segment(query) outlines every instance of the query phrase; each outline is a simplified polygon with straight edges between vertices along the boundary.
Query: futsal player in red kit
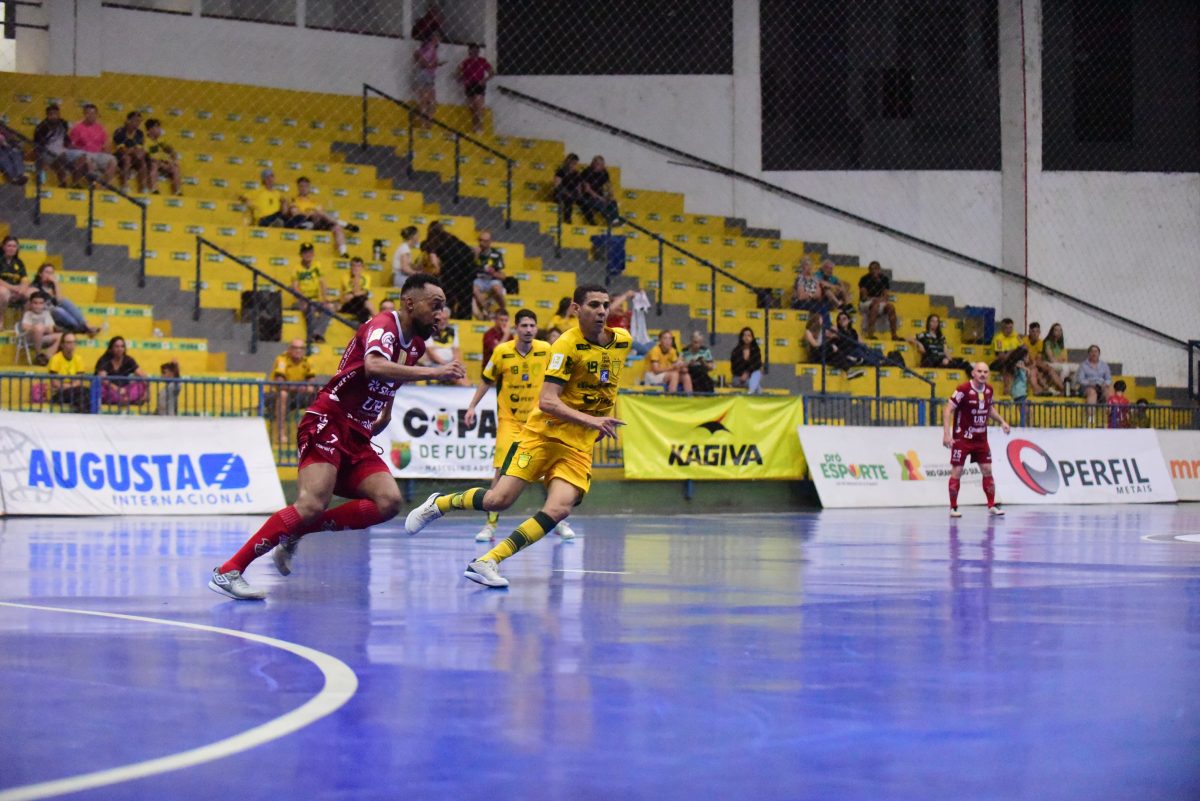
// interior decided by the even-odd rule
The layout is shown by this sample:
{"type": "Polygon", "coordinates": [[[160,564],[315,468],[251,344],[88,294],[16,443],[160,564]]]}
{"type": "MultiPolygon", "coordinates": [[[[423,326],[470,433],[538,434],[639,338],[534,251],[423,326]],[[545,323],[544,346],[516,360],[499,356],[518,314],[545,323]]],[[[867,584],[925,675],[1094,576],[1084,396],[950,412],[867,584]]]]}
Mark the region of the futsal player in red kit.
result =
{"type": "Polygon", "coordinates": [[[968,457],[979,465],[983,477],[982,482],[990,515],[1004,515],[1003,511],[995,505],[995,483],[992,473],[990,448],[987,439],[988,418],[998,421],[1006,435],[1011,428],[993,407],[993,387],[988,383],[989,367],[985,362],[978,362],[972,367],[971,380],[958,386],[946,404],[943,417],[943,445],[951,450],[951,475],[949,482],[950,517],[962,517],[958,507],[958,495],[963,467],[968,457]]]}
{"type": "Polygon", "coordinates": [[[388,466],[372,446],[369,438],[388,427],[396,389],[405,382],[420,380],[461,380],[466,373],[462,364],[453,362],[435,367],[417,366],[427,339],[443,326],[448,316],[444,291],[434,277],[417,273],[404,282],[398,309],[381,313],[359,327],[344,352],[337,371],[304,414],[296,432],[299,453],[298,496],[294,504],[274,513],[231,559],[214,569],[208,588],[236,600],[262,600],[267,593],[252,589],[242,574],[253,560],[271,551],[277,569],[285,576],[291,572],[291,558],[300,537],[312,532],[364,529],[395,517],[403,500],[388,466]],[[334,493],[352,500],[334,509],[326,509],[334,493]]]}

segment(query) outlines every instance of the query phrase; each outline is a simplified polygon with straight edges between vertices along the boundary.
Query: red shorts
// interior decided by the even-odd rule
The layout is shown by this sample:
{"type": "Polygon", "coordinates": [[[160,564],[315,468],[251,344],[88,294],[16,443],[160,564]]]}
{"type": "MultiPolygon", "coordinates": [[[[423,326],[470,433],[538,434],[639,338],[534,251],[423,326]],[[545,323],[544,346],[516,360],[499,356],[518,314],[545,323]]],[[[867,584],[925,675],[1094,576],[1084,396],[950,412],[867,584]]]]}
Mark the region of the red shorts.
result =
{"type": "Polygon", "coordinates": [[[951,466],[960,467],[966,463],[968,455],[975,464],[990,465],[992,461],[990,448],[987,440],[975,440],[955,439],[951,448],[951,466]]]}
{"type": "Polygon", "coordinates": [[[356,498],[363,497],[356,491],[362,481],[376,473],[390,473],[390,469],[381,456],[373,447],[368,436],[351,421],[343,416],[326,414],[309,410],[304,413],[297,429],[299,464],[301,470],[309,464],[320,463],[332,464],[338,469],[334,493],[345,498],[356,498]]]}

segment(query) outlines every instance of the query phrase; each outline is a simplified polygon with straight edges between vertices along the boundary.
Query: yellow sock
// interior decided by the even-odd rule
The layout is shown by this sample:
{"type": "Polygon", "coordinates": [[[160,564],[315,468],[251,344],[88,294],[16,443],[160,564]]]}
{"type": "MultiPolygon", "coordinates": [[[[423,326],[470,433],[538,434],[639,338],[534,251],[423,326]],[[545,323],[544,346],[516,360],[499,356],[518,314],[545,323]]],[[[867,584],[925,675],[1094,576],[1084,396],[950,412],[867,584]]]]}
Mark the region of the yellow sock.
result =
{"type": "Polygon", "coordinates": [[[487,523],[493,527],[498,524],[499,516],[499,512],[494,511],[488,513],[487,518],[487,523]]]}
{"type": "Polygon", "coordinates": [[[533,517],[528,519],[515,529],[511,535],[499,543],[480,559],[491,559],[498,563],[544,537],[547,531],[552,530],[557,523],[545,513],[539,511],[533,517]]]}
{"type": "Polygon", "coordinates": [[[455,510],[471,509],[482,510],[482,503],[486,488],[471,488],[462,492],[458,493],[440,495],[435,502],[438,508],[443,514],[455,510]]]}

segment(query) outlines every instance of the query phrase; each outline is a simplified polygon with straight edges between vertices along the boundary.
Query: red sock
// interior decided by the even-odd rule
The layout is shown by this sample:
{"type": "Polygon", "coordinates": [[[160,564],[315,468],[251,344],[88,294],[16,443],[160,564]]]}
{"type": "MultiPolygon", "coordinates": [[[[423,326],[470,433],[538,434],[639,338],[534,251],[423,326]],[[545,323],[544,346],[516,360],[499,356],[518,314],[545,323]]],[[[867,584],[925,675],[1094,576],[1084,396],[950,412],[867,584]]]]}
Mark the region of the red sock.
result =
{"type": "Polygon", "coordinates": [[[995,505],[995,484],[993,476],[985,476],[982,480],[982,485],[987,501],[988,506],[990,507],[995,505]]]}
{"type": "Polygon", "coordinates": [[[359,500],[348,502],[334,509],[327,510],[320,515],[318,524],[313,530],[339,531],[365,529],[385,521],[378,508],[374,502],[369,500],[359,500]]]}
{"type": "Polygon", "coordinates": [[[275,547],[283,536],[299,536],[303,529],[300,517],[293,506],[288,506],[273,514],[264,524],[242,547],[235,555],[220,567],[220,572],[225,573],[233,570],[244,571],[257,557],[265,554],[275,547]]]}
{"type": "Polygon", "coordinates": [[[951,508],[957,508],[957,501],[960,488],[960,479],[951,477],[949,480],[949,495],[951,508]]]}

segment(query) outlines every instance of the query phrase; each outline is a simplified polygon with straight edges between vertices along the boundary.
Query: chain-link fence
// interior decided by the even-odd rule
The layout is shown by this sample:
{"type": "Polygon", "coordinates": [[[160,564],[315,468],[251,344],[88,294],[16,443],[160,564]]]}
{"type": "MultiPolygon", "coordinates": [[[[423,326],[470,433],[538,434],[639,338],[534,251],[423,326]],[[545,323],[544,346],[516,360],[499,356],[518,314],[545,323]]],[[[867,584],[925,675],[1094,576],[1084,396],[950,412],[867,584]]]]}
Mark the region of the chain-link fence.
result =
{"type": "MultiPolygon", "coordinates": [[[[1161,398],[1152,380],[1182,386],[1186,359],[1176,343],[1190,334],[1180,295],[1195,297],[1194,252],[1200,241],[1197,147],[1195,8],[1167,1],[1156,12],[1093,0],[1006,0],[795,3],[692,0],[677,3],[413,2],[306,0],[98,0],[19,7],[12,72],[0,73],[0,119],[30,140],[54,136],[52,105],[73,130],[93,106],[115,157],[46,158],[11,221],[29,266],[56,265],[62,292],[101,333],[80,343],[89,359],[119,333],[153,366],[165,350],[195,375],[261,376],[292,339],[308,339],[317,372],[331,373],[350,328],[323,320],[322,307],[351,323],[397,294],[405,272],[439,271],[457,318],[439,354],[460,353],[477,379],[483,338],[497,309],[533,308],[546,332],[567,325],[560,303],[579,282],[604,282],[634,313],[631,289],[647,291],[647,330],[704,331],[718,360],[718,384],[735,379],[729,358],[743,327],[759,340],[769,370],[765,386],[787,392],[814,390],[806,328],[813,309],[846,309],[859,333],[945,390],[960,379],[915,344],[930,314],[944,319],[951,356],[991,359],[987,341],[1001,321],[1063,323],[1069,359],[1097,340],[1135,397],[1161,398]],[[860,304],[860,282],[877,259],[891,279],[876,315],[860,304]],[[481,267],[478,248],[489,241],[498,257],[481,267]],[[1160,104],[1152,102],[1158,84],[1171,87],[1160,104]],[[1174,55],[1151,58],[1164,40],[1174,55]]],[[[927,397],[928,385],[896,370],[882,394],[927,397]]],[[[825,391],[858,394],[858,386],[840,373],[825,391]]]]}

